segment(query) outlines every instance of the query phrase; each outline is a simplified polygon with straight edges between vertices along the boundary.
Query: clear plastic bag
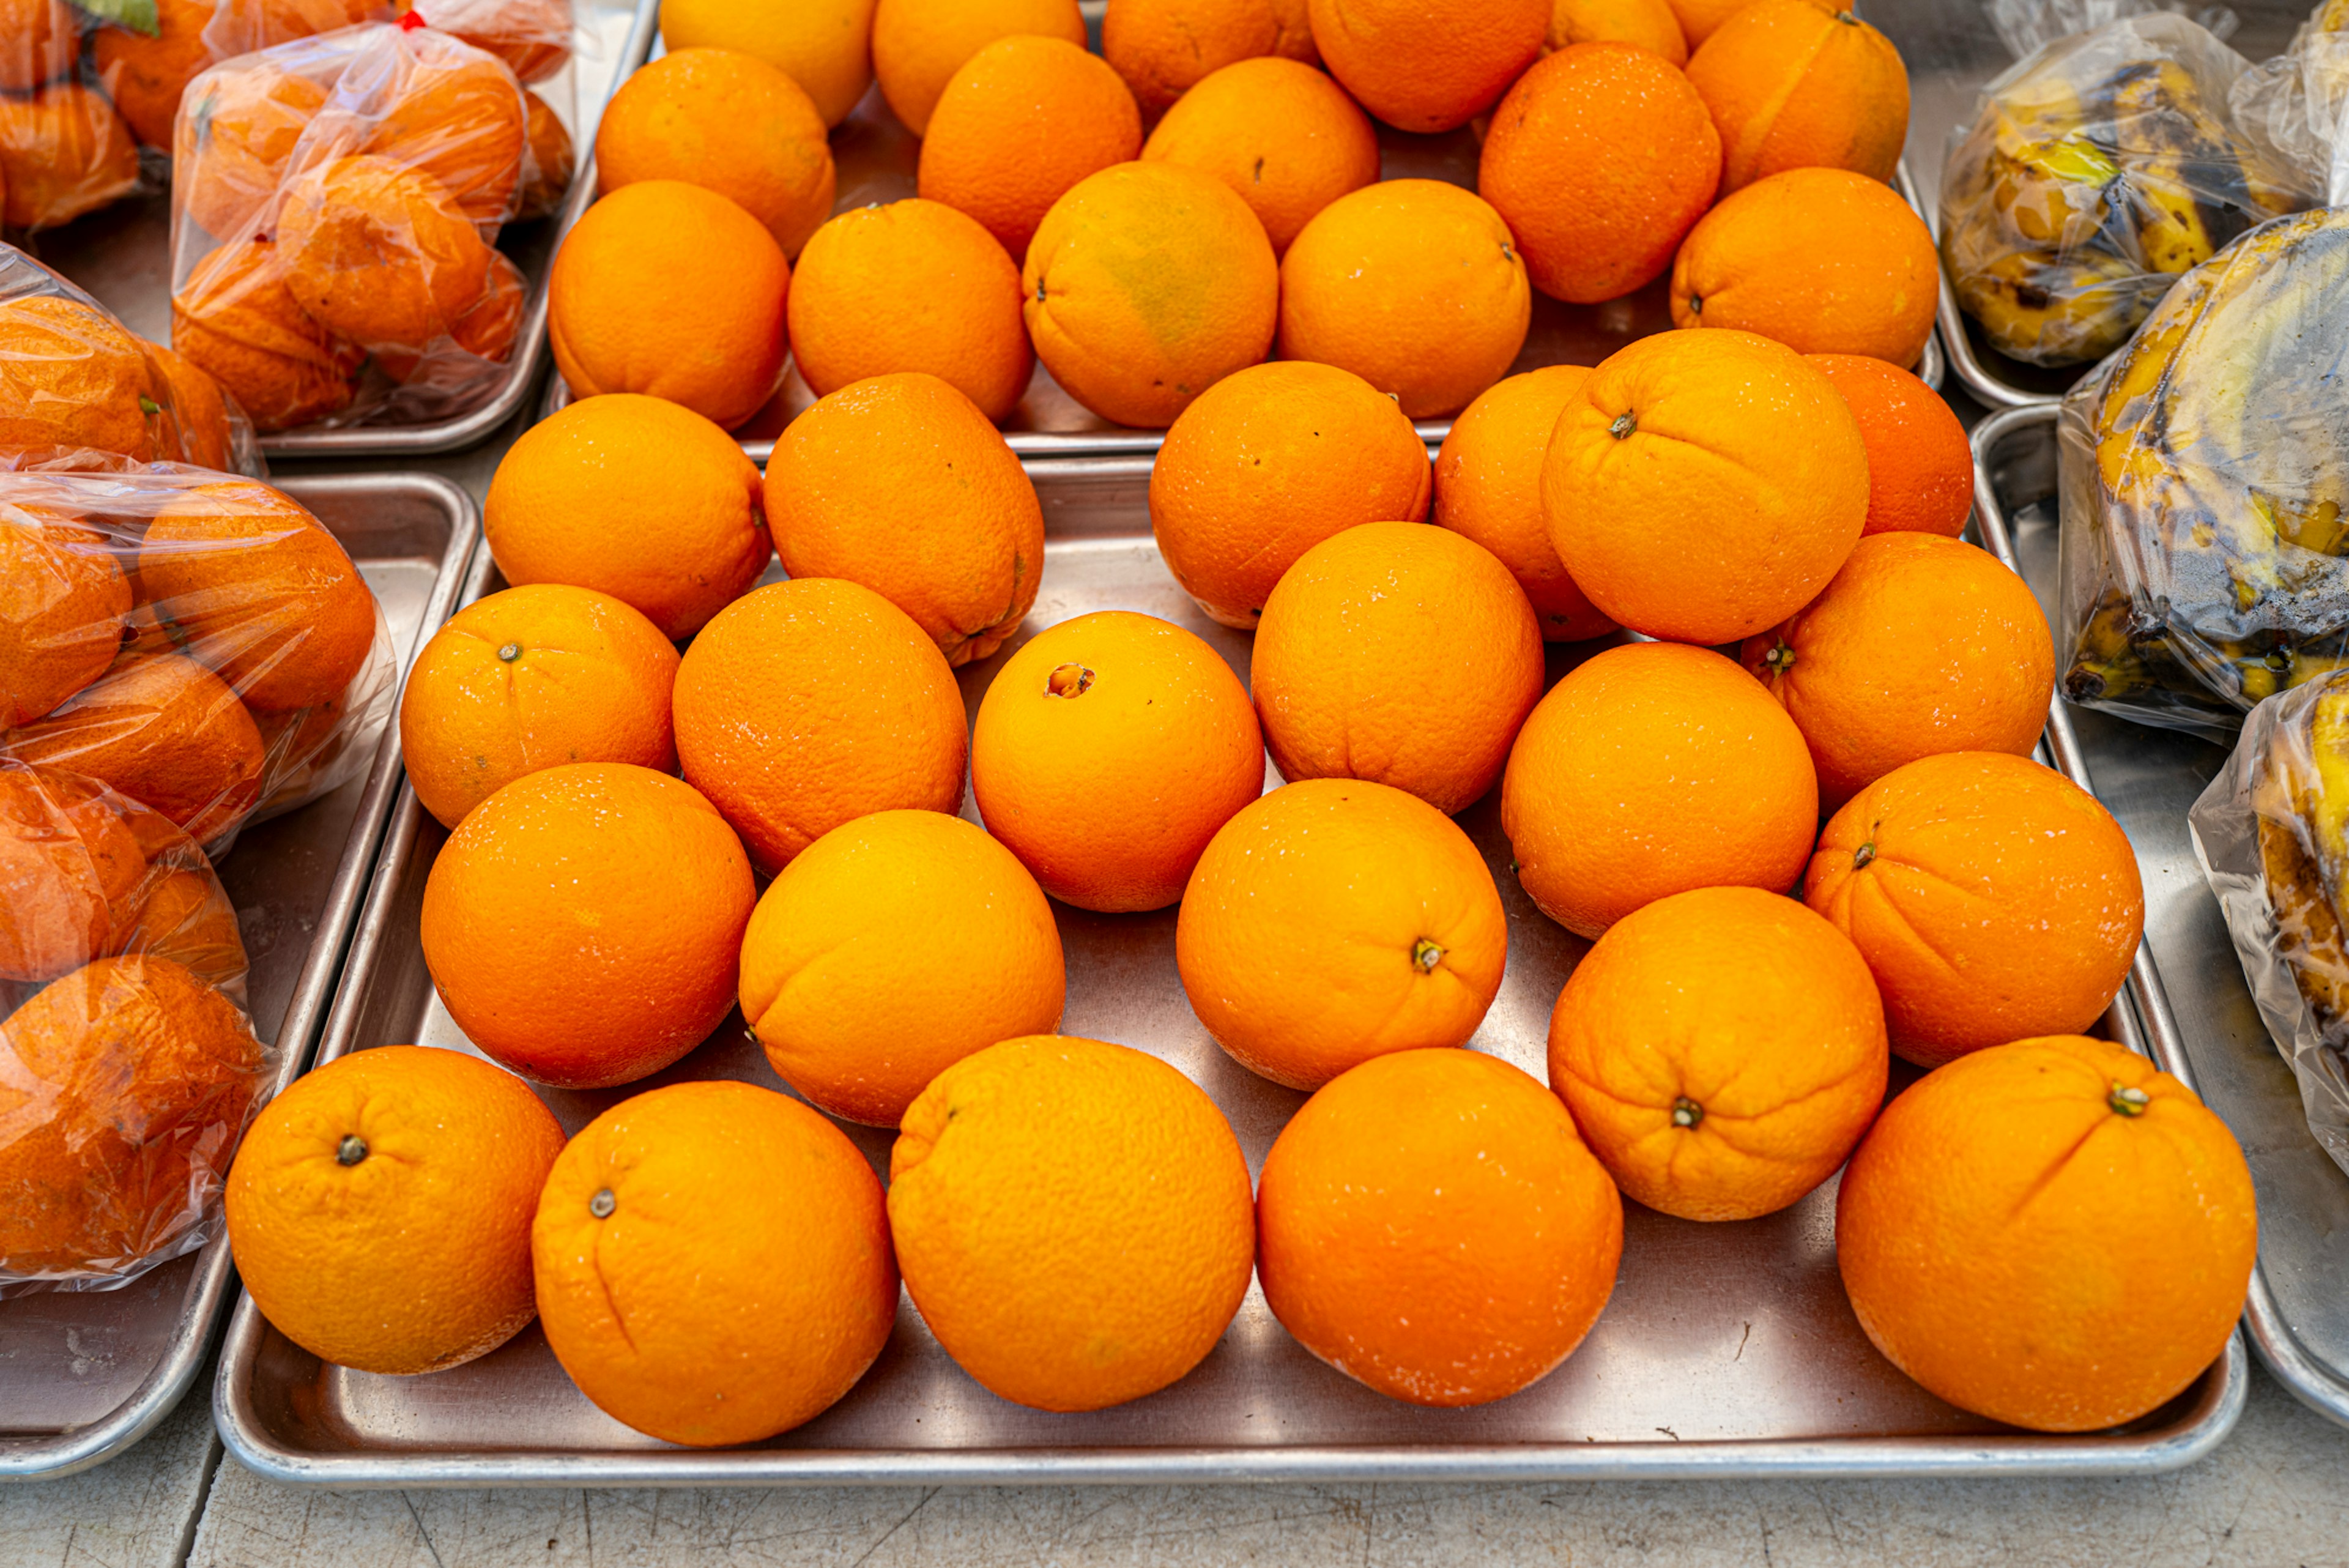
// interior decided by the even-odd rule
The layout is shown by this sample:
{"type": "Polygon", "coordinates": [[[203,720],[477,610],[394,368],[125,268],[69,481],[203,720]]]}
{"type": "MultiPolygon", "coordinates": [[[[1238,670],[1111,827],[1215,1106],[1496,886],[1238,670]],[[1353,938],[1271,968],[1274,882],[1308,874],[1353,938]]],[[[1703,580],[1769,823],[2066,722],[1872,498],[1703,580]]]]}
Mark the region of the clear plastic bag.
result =
{"type": "Polygon", "coordinates": [[[447,418],[488,400],[508,377],[524,292],[518,273],[493,247],[501,228],[520,213],[532,170],[530,96],[502,58],[429,26],[378,25],[344,29],[228,60],[196,78],[183,99],[175,134],[173,346],[237,395],[264,432],[308,424],[408,423],[447,418]]]}
{"type": "Polygon", "coordinates": [[[2276,1046],[2295,1073],[2311,1131],[2334,1160],[2349,1172],[2349,940],[2342,919],[2349,873],[2349,671],[2327,674],[2258,705],[2246,721],[2234,751],[2189,813],[2197,856],[2218,899],[2254,1001],[2276,1046]]]}
{"type": "Polygon", "coordinates": [[[0,221],[17,230],[53,228],[134,193],[157,188],[157,170],[142,162],[137,136],[99,84],[99,58],[84,36],[91,25],[83,13],[59,0],[18,0],[0,31],[0,221]]]}
{"type": "Polygon", "coordinates": [[[2159,13],[2123,18],[2039,49],[1984,88],[1971,119],[1954,131],[1942,182],[1940,250],[1960,304],[2002,354],[2047,366],[2095,361],[2116,348],[2182,275],[2262,221],[2314,205],[2322,192],[2272,160],[2232,122],[2228,95],[2246,63],[2204,28],[2180,16],[2159,13]]]}
{"type": "Polygon", "coordinates": [[[215,381],[172,353],[137,337],[88,295],[12,246],[0,244],[0,468],[57,461],[78,452],[110,453],[140,461],[181,462],[257,475],[263,472],[251,420],[215,381]]]}
{"type": "Polygon", "coordinates": [[[2247,70],[2232,86],[2230,105],[2246,133],[2265,147],[2275,161],[2292,170],[2297,180],[2323,192],[2328,205],[2349,205],[2349,0],[2322,0],[2285,52],[2247,70]]]}
{"type": "Polygon", "coordinates": [[[26,1288],[111,1289],[202,1244],[218,1230],[221,1185],[274,1062],[243,1012],[246,961],[234,911],[201,848],[163,817],[85,777],[0,759],[0,1295],[26,1288]]]}
{"type": "Polygon", "coordinates": [[[2349,297],[2349,209],[2326,209],[2274,221],[2244,236],[2180,281],[2124,348],[2067,395],[2059,416],[2061,647],[2068,662],[2063,689],[2073,701],[2225,741],[2260,701],[2349,664],[2349,341],[2341,301],[2349,297]]]}
{"type": "Polygon", "coordinates": [[[357,775],[388,718],[397,685],[388,625],[371,592],[336,537],[290,498],[266,485],[181,465],[122,466],[119,471],[38,470],[0,474],[0,759],[85,774],[155,810],[218,857],[243,824],[315,798],[357,775]]]}
{"type": "Polygon", "coordinates": [[[2225,5],[2193,5],[2178,0],[2157,4],[2155,0],[1986,0],[1984,9],[1997,35],[2014,58],[2021,59],[2055,41],[2091,31],[2124,18],[2168,13],[2187,16],[2223,42],[2234,35],[2241,18],[2225,5]]]}

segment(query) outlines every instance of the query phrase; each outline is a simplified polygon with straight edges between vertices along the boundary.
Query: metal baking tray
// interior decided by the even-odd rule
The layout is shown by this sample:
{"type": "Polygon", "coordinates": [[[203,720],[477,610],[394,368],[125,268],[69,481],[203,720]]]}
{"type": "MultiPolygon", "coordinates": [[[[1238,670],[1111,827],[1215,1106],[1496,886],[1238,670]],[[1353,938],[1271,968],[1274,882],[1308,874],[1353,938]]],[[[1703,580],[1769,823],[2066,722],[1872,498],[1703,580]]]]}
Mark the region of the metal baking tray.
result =
{"type": "MultiPolygon", "coordinates": [[[[1900,182],[1938,237],[1940,184],[1953,131],[1971,122],[1978,91],[2015,61],[1990,25],[1987,0],[1867,0],[1860,13],[1896,44],[1909,67],[1912,108],[1900,182]]],[[[1945,273],[1937,313],[1941,346],[1961,383],[1991,410],[2045,406],[2057,401],[2089,367],[2046,368],[2030,365],[2000,353],[1961,311],[1945,273]]],[[[2240,24],[2226,41],[2254,63],[2283,50],[2312,7],[2299,0],[2240,0],[2225,7],[2240,24]]]]}
{"type": "MultiPolygon", "coordinates": [[[[1575,306],[1535,293],[1528,337],[1510,373],[1564,364],[1593,365],[1634,339],[1671,328],[1668,278],[1660,278],[1634,295],[1596,306],[1575,306]]],[[[891,114],[875,87],[832,135],[839,178],[834,213],[916,196],[919,141],[891,114]]],[[[1115,425],[1075,402],[1039,361],[1019,405],[1002,428],[1009,445],[1024,457],[1153,453],[1160,448],[1165,432],[1115,425]]],[[[1413,135],[1379,123],[1382,179],[1433,178],[1475,189],[1482,141],[1471,127],[1434,136],[1413,135]]],[[[781,428],[815,400],[813,393],[793,365],[775,399],[737,431],[746,452],[763,467],[781,428]]],[[[1915,370],[1938,390],[1945,375],[1939,332],[1930,336],[1915,370]]],[[[570,402],[569,389],[558,373],[550,375],[541,417],[551,415],[570,402]]],[[[1431,446],[1444,441],[1452,421],[1446,418],[1416,421],[1417,431],[1431,446]]],[[[1916,204],[1904,171],[1899,180],[1901,193],[1916,204]]]]}
{"type": "MultiPolygon", "coordinates": [[[[574,99],[573,133],[579,163],[573,186],[560,212],[548,219],[510,225],[500,244],[530,279],[530,290],[507,374],[493,397],[470,412],[426,423],[302,427],[259,438],[262,453],[272,458],[354,458],[420,455],[461,450],[487,438],[530,401],[547,341],[547,276],[556,247],[594,198],[593,140],[604,102],[647,57],[656,29],[658,0],[574,0],[574,13],[587,41],[567,69],[574,99]]],[[[98,298],[136,331],[158,342],[169,342],[171,324],[171,208],[167,192],[112,206],[30,240],[32,252],[98,298]]],[[[559,92],[565,78],[557,77],[548,89],[559,92]]]]}
{"type": "MultiPolygon", "coordinates": [[[[37,1292],[0,1301],[0,1481],[55,1479],[103,1462],[139,1440],[171,1410],[201,1369],[228,1297],[232,1265],[225,1241],[219,1240],[111,1292],[37,1292]]],[[[367,774],[305,807],[245,829],[217,870],[235,907],[250,960],[249,1008],[259,1034],[279,1053],[271,1094],[296,1076],[322,1023],[390,808],[402,779],[396,724],[388,726],[367,774]]],[[[447,618],[480,531],[476,506],[460,488],[431,475],[283,477],[275,483],[314,512],[351,554],[388,618],[398,668],[404,670],[425,632],[447,618]]]]}
{"type": "MultiPolygon", "coordinates": [[[[2251,1166],[2259,1202],[2260,1250],[2244,1320],[2252,1343],[2273,1375],[2304,1403],[2339,1424],[2349,1423],[2349,1179],[2309,1133],[2299,1089],[2251,1000],[2219,905],[2199,869],[2188,831],[2187,812],[2227,757],[2225,748],[2189,736],[2060,704],[2052,728],[2065,773],[2096,791],[2127,829],[2147,874],[2147,929],[2134,979],[2150,1054],[2162,1067],[2194,1087],[2235,1132],[2251,1166]]],[[[2036,408],[1998,414],[1977,428],[1977,514],[1986,534],[2005,537],[2054,621],[2056,545],[2055,410],[2036,408]]]]}
{"type": "MultiPolygon", "coordinates": [[[[423,1377],[379,1377],[320,1364],[239,1302],[214,1386],[215,1419],[230,1453],[274,1480],[335,1489],[413,1487],[1510,1480],[1895,1475],[2115,1474],[2189,1464],[2223,1438],[2243,1406],[2248,1367],[2240,1339],[2185,1395],[2127,1429],[2075,1438],[2027,1434],[1954,1410],[1907,1379],[1872,1349],[1846,1303],[1833,1259],[1833,1183],[1782,1214],[1745,1223],[1703,1226],[1629,1205],[1622,1274],[1591,1338],[1554,1375],[1523,1394],[1475,1410],[1430,1411],[1383,1399],[1314,1360],[1277,1324],[1255,1287],[1216,1350],[1176,1386],[1121,1408],[1079,1416],[1039,1414],[994,1398],[952,1366],[906,1302],[884,1355],[849,1397],[811,1424],[760,1446],[713,1452],[671,1448],[602,1416],[569,1382],[534,1326],[481,1361],[423,1377]]],[[[1174,911],[1109,918],[1056,906],[1071,979],[1063,1030],[1145,1048],[1179,1066],[1218,1101],[1255,1169],[1302,1096],[1255,1077],[1227,1060],[1192,1016],[1173,964],[1174,911]]],[[[1049,522],[1042,590],[1023,634],[1096,608],[1133,608],[1179,622],[1209,640],[1246,676],[1249,639],[1206,620],[1170,578],[1154,548],[1145,507],[1146,458],[1030,462],[1049,522]]],[[[392,822],[318,1059],[394,1042],[471,1049],[436,1000],[417,938],[422,886],[445,832],[405,794],[392,822]]],[[[1519,890],[1491,795],[1460,818],[1492,867],[1512,919],[1508,976],[1474,1044],[1543,1076],[1548,1012],[1585,944],[1540,915],[1519,890]]],[[[735,1016],[677,1067],[631,1087],[597,1093],[542,1092],[568,1130],[626,1096],[665,1082],[719,1077],[782,1087],[735,1016]]],[[[968,705],[975,706],[1006,651],[959,674],[968,705]]],[[[885,1167],[889,1132],[846,1128],[876,1168],[885,1167]]],[[[1588,651],[1553,649],[1553,676],[1588,651]]]]}

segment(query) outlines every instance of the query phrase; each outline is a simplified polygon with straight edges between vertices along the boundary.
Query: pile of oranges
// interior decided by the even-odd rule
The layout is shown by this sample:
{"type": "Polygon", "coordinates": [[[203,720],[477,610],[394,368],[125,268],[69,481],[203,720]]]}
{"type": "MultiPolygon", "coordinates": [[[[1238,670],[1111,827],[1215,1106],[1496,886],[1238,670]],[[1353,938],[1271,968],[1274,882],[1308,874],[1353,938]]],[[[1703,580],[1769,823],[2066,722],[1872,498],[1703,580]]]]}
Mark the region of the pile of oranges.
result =
{"type": "MultiPolygon", "coordinates": [[[[2053,696],[2049,630],[2026,586],[1963,533],[1972,470],[1955,417],[1907,370],[1930,319],[1931,249],[1883,184],[1906,120],[1899,59],[1848,14],[1774,0],[1709,16],[1661,5],[1453,5],[1433,31],[1374,1],[1112,0],[1103,66],[1052,4],[881,0],[868,33],[883,90],[954,194],[833,218],[823,156],[749,178],[712,125],[836,123],[864,89],[864,8],[668,5],[669,57],[615,100],[624,170],[557,262],[554,335],[578,400],[516,441],[488,493],[487,538],[510,587],[465,608],[420,654],[400,715],[416,797],[450,830],[422,891],[421,950],[450,1016],[489,1060],[392,1045],[329,1064],[264,1112],[229,1183],[229,1231],[257,1305],[293,1341],[344,1366],[413,1374],[482,1355],[537,1315],[586,1397],[631,1427],[688,1445],[758,1441],[825,1409],[881,1353],[902,1284],[941,1346],[995,1395],[1052,1411],[1094,1410],[1167,1387],[1214,1349],[1254,1278],[1286,1329],[1331,1367],[1403,1401],[1472,1406],[1518,1392],[1566,1360],[1604,1310],[1624,1246],[1623,1200],[1708,1224],[1772,1214],[1838,1178],[1837,1254],[1857,1320],[1889,1358],[1946,1400],[2023,1427],[2085,1431],[2137,1418],[2183,1390],[2222,1349],[2246,1292],[2256,1232],[2248,1168],[2227,1129],[2183,1087],[2087,1030],[2118,994],[2142,933],[2144,894],[2126,836],[2092,796],[2030,759],[2053,696]],[[1252,635],[1245,680],[1194,631],[1134,610],[1071,615],[1054,578],[1138,539],[1049,541],[1043,499],[996,428],[1032,348],[1065,388],[1111,418],[1169,426],[1148,483],[1155,558],[1211,620],[1252,635]],[[1160,916],[1192,1014],[1236,1064],[1299,1096],[1256,1179],[1216,1104],[1172,1066],[1127,1046],[1057,1033],[1070,990],[1054,900],[1105,919],[1160,916]],[[1486,113],[1484,192],[1371,177],[1280,209],[1149,144],[1229,150],[1226,114],[1273,106],[1257,131],[1308,135],[1318,171],[1364,168],[1303,104],[1423,132],[1486,113]],[[1520,887],[1578,960],[1551,1013],[1547,1084],[1470,1049],[1508,967],[1512,924],[1492,869],[1452,816],[1495,796],[1520,887]],[[1602,361],[1511,375],[1531,288],[1604,299],[1670,270],[1682,325],[1602,361]],[[747,1084],[673,1082],[619,1102],[565,1142],[525,1083],[608,1089],[675,1067],[737,1008],[794,1099],[747,1084]],[[771,393],[789,341],[821,393],[758,471],[725,429],[771,393]],[[1012,158],[988,130],[1013,100],[1076,106],[1012,158]],[[831,1118],[897,1129],[885,1188],[831,1118]],[[1012,241],[1025,244],[1024,336],[1009,337],[1012,241]],[[1459,412],[1433,462],[1412,418],[1459,412]],[[1888,1104],[1894,1055],[1930,1072],[1888,1104]],[[1185,63],[1178,36],[1233,53],[1185,63]]],[[[1272,140],[1264,184],[1296,194],[1272,140]]]]}

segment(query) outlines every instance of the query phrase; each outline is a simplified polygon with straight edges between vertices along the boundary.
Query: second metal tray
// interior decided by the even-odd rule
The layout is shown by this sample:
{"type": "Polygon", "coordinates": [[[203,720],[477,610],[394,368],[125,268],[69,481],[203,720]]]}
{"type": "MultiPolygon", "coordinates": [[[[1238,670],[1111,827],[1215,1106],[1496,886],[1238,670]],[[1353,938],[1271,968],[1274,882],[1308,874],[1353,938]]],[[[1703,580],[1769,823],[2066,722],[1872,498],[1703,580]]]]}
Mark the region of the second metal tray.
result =
{"type": "MultiPolygon", "coordinates": [[[[230,1453],[274,1480],[329,1488],[419,1487],[1503,1480],[1890,1475],[2095,1475],[2162,1469],[2192,1462],[2222,1438],[2242,1407],[2248,1369],[2240,1340],[2177,1401],[2123,1430],[2066,1438],[2023,1433],[1950,1407],[1908,1379],[1873,1350],[1850,1311],[1836,1271],[1832,1182],[1784,1213],[1741,1224],[1697,1225],[1628,1204],[1623,1271],[1593,1335],[1559,1371],[1520,1395],[1475,1410],[1422,1410],[1380,1397],[1316,1361],[1282,1331],[1254,1288],[1216,1350],[1184,1382],[1133,1405],[1082,1416],[1045,1415],[995,1399],[952,1365],[907,1302],[884,1355],[850,1397],[809,1425],[754,1448],[705,1452],[661,1445],[605,1417],[571,1386],[535,1326],[482,1360],[427,1377],[379,1377],[322,1365],[239,1302],[214,1390],[215,1418],[230,1453]]],[[[1302,1096],[1255,1077],[1226,1058],[1193,1017],[1174,967],[1174,911],[1110,918],[1056,906],[1071,981],[1063,1029],[1153,1051],[1203,1085],[1230,1118],[1254,1170],[1302,1096]]],[[[1177,621],[1206,639],[1246,677],[1250,639],[1206,621],[1173,581],[1154,547],[1145,508],[1147,459],[1111,458],[1030,464],[1048,516],[1042,589],[1022,635],[1096,608],[1131,608],[1177,621]]],[[[371,888],[318,1060],[390,1043],[472,1049],[436,999],[417,937],[423,883],[446,834],[404,794],[371,888]]],[[[1459,818],[1490,864],[1512,920],[1507,977],[1473,1045],[1544,1075],[1548,1012],[1585,944],[1539,915],[1519,888],[1490,795],[1459,818]]],[[[594,1094],[542,1093],[573,1130],[610,1104],[665,1082],[719,1076],[782,1087],[735,1017],[677,1066],[638,1085],[594,1094]]],[[[1009,650],[960,674],[973,708],[1009,650]]],[[[869,1158],[885,1167],[889,1133],[848,1127],[869,1158]]],[[[1553,678],[1588,650],[1553,649],[1553,678]]]]}

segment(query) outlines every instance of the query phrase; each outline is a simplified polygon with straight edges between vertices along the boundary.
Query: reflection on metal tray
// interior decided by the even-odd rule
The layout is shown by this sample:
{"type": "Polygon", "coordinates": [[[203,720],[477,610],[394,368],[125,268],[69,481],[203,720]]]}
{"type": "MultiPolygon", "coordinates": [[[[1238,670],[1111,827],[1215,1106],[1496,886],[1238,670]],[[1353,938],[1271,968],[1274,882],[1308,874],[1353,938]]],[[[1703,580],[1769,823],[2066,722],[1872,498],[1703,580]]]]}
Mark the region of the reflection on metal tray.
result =
{"type": "MultiPolygon", "coordinates": [[[[468,412],[425,423],[303,427],[261,437],[261,451],[270,458],[348,458],[428,454],[462,450],[486,439],[529,401],[547,340],[547,277],[554,253],[594,196],[593,140],[605,99],[646,58],[656,29],[658,0],[576,0],[575,14],[588,42],[568,67],[574,100],[574,137],[578,155],[577,177],[560,211],[549,219],[511,225],[500,244],[531,283],[508,371],[489,400],[468,412]]],[[[90,293],[142,336],[168,343],[171,327],[171,211],[168,192],[108,208],[57,231],[35,236],[34,254],[90,293]]],[[[561,91],[560,76],[548,90],[561,91]]]]}
{"type": "MultiPolygon", "coordinates": [[[[1832,1183],[1786,1212],[1742,1224],[1698,1225],[1629,1205],[1623,1269],[1610,1303],[1590,1338],[1557,1373],[1516,1397],[1475,1410],[1423,1410],[1381,1397],[1316,1361],[1282,1331],[1254,1288],[1218,1348],[1183,1383],[1128,1407],[1075,1417],[1042,1414],[995,1399],[951,1364],[907,1303],[883,1358],[841,1405],[800,1429],[750,1449],[697,1452],[647,1439],[604,1416],[570,1385],[535,1326],[481,1361],[423,1377],[378,1377],[321,1365],[239,1302],[215,1387],[215,1418],[231,1453],[273,1480],[333,1488],[739,1484],[1725,1477],[1729,1475],[2107,1474],[2186,1465],[2220,1440],[2240,1410],[2248,1372],[2240,1341],[2178,1400],[2127,1429],[2071,1438],[2027,1434],[1954,1410],[1908,1380],[1872,1349],[1849,1309],[1835,1269],[1832,1183]]],[[[1303,1096],[1257,1078],[1226,1059],[1192,1016],[1174,965],[1174,911],[1107,918],[1055,906],[1070,969],[1065,1031],[1129,1044],[1168,1059],[1207,1090],[1229,1117],[1254,1169],[1303,1096]]],[[[1209,640],[1246,675],[1248,638],[1206,622],[1175,585],[1154,551],[1144,506],[1149,459],[1126,457],[1030,463],[1049,523],[1042,591],[1023,634],[1092,610],[1121,607],[1174,619],[1209,640]]],[[[386,843],[318,1059],[394,1042],[471,1049],[435,998],[417,936],[423,882],[446,834],[404,794],[386,843]]],[[[1473,1044],[1544,1076],[1548,1011],[1585,944],[1540,915],[1519,890],[1491,796],[1460,818],[1493,869],[1512,919],[1507,979],[1473,1044]]],[[[645,1084],[594,1094],[544,1093],[567,1129],[660,1082],[724,1076],[782,1087],[733,1017],[690,1056],[645,1084]]],[[[1009,649],[959,675],[973,708],[1009,649]]],[[[885,1164],[889,1133],[845,1128],[877,1167],[885,1164]]],[[[1553,677],[1578,656],[1553,649],[1553,677]]]]}
{"type": "MultiPolygon", "coordinates": [[[[1954,130],[1971,122],[1979,89],[2015,62],[1989,23],[1988,0],[1867,0],[1860,12],[1899,47],[1910,75],[1911,109],[1901,181],[1903,191],[1939,235],[1940,191],[1944,162],[1954,130]]],[[[1958,306],[1955,291],[1944,275],[1937,310],[1941,348],[1963,385],[1992,410],[2053,405],[2088,367],[2045,368],[2027,364],[1999,353],[1958,306]]],[[[2312,7],[2302,0],[2238,0],[2228,6],[2241,24],[2227,42],[2253,63],[2283,50],[2312,7]]]]}
{"type": "MultiPolygon", "coordinates": [[[[2066,772],[2098,794],[2127,830],[2147,876],[2147,928],[2135,978],[2150,1053],[2159,1064],[2194,1087],[2234,1130],[2251,1164],[2259,1202],[2260,1257],[2244,1317],[2253,1344],[2271,1371],[2305,1403],[2340,1424],[2349,1422],[2349,1180],[2309,1133],[2297,1085],[2256,1012],[2216,899],[2199,868],[2189,835],[2187,811],[2225,760],[2225,750],[2204,741],[2058,703],[2054,732],[2068,732],[2066,772]]],[[[2056,576],[2055,410],[2037,408],[1997,415],[1976,429],[1977,513],[1987,534],[2004,535],[2053,621],[2056,576]]]]}
{"type": "MultiPolygon", "coordinates": [[[[1574,306],[1535,293],[1528,337],[1510,373],[1564,364],[1593,365],[1636,338],[1671,328],[1668,278],[1660,278],[1633,295],[1596,306],[1574,306]]],[[[1002,427],[1009,445],[1025,458],[1156,452],[1165,432],[1114,425],[1074,401],[1039,361],[1022,400],[1002,427]]],[[[915,197],[919,140],[894,118],[875,87],[832,136],[839,172],[835,213],[915,197]]],[[[1439,135],[1413,135],[1379,124],[1382,179],[1433,179],[1475,188],[1482,143],[1469,127],[1439,135]]],[[[763,465],[781,428],[816,400],[794,365],[774,400],[736,432],[753,460],[763,465]]],[[[1945,375],[1939,333],[1930,336],[1915,370],[1938,390],[1945,375]]],[[[550,376],[541,417],[567,406],[569,391],[559,372],[550,376]]],[[[1416,430],[1429,444],[1440,443],[1451,427],[1447,417],[1416,421],[1416,430]]],[[[1899,186],[1914,205],[1904,172],[1899,186]]]]}
{"type": "MultiPolygon", "coordinates": [[[[0,1480],[53,1479],[103,1462],[134,1443],[171,1411],[200,1370],[227,1298],[231,1267],[226,1242],[218,1241],[112,1292],[38,1292],[0,1301],[0,1480]]],[[[272,1093],[296,1075],[326,1015],[333,984],[401,777],[396,728],[388,727],[367,774],[305,807],[244,830],[219,869],[250,955],[250,1008],[260,1035],[281,1053],[272,1093]]],[[[385,609],[403,670],[424,634],[448,617],[480,530],[472,502],[440,478],[411,475],[326,477],[279,481],[341,539],[385,609]]]]}

